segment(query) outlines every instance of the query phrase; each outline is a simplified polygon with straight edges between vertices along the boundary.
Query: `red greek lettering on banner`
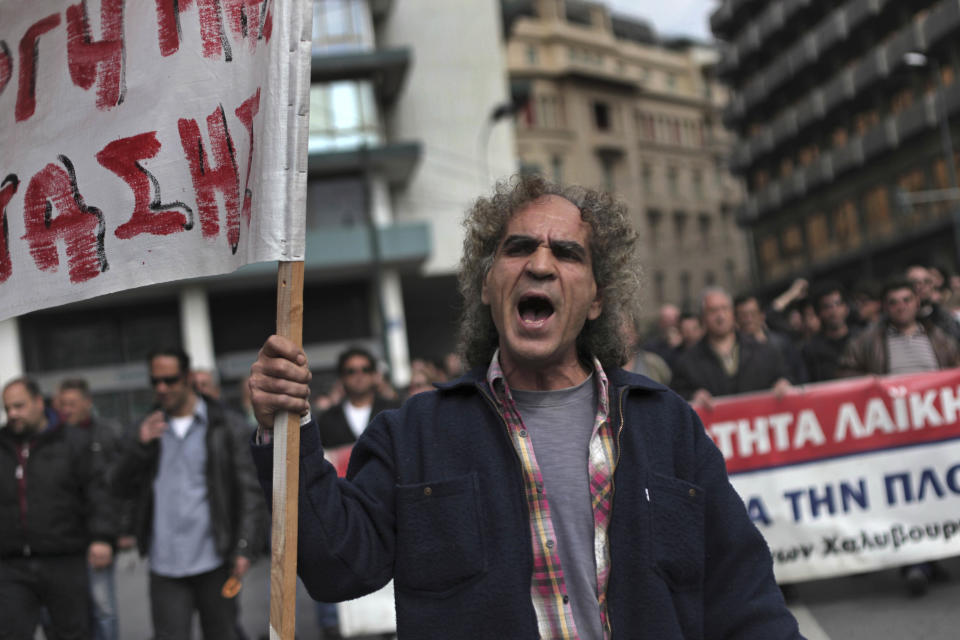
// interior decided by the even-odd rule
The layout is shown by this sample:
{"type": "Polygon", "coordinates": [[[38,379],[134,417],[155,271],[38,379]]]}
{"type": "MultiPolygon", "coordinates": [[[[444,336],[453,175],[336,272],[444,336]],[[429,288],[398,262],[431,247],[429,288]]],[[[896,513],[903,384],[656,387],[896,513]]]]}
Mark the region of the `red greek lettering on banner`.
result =
{"type": "Polygon", "coordinates": [[[65,169],[51,162],[31,178],[25,194],[24,218],[26,230],[23,239],[28,241],[30,252],[38,268],[45,271],[56,271],[59,266],[58,242],[63,241],[66,248],[70,282],[77,283],[92,279],[109,268],[104,249],[104,239],[105,227],[103,214],[98,208],[87,206],[79,192],[73,163],[65,156],[59,155],[65,169]]]}

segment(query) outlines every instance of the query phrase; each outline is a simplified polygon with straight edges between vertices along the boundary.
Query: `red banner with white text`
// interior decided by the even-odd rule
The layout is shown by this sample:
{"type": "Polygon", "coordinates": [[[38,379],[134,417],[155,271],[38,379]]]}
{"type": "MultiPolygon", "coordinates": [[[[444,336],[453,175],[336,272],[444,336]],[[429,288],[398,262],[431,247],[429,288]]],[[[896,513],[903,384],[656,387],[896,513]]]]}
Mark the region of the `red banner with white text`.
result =
{"type": "Polygon", "coordinates": [[[940,372],[883,377],[866,377],[807,386],[779,399],[768,393],[718,399],[712,410],[698,410],[707,432],[723,453],[731,479],[772,550],[778,581],[791,582],[847,574],[960,555],[960,368],[940,372]]]}

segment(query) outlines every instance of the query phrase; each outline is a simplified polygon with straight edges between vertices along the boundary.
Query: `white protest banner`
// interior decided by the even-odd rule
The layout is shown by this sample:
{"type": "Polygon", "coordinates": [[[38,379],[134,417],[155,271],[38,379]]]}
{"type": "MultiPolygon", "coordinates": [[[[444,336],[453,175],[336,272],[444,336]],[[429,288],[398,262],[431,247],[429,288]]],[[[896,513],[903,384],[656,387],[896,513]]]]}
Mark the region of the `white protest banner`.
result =
{"type": "Polygon", "coordinates": [[[777,399],[770,394],[750,394],[717,401],[713,411],[699,410],[706,430],[724,455],[731,480],[747,507],[748,513],[770,544],[777,581],[784,583],[849,574],[960,555],[960,368],[938,372],[884,377],[870,377],[806,386],[803,392],[777,399]]]}
{"type": "Polygon", "coordinates": [[[309,4],[304,0],[81,0],[76,2],[0,0],[0,318],[147,284],[228,272],[250,262],[303,260],[304,210],[310,40],[309,4]]]}

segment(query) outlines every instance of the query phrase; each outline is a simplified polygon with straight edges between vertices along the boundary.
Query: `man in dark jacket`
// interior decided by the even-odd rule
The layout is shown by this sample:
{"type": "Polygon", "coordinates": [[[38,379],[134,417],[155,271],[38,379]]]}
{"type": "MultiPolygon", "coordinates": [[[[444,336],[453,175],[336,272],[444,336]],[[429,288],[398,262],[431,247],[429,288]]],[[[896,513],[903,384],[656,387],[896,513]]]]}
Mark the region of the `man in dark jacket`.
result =
{"type": "Polygon", "coordinates": [[[148,359],[150,379],[159,409],[149,414],[123,443],[119,460],[112,474],[112,486],[119,495],[139,498],[137,541],[141,554],[149,556],[151,613],[156,638],[189,639],[194,609],[199,612],[204,637],[208,640],[232,640],[235,636],[235,600],[221,596],[221,589],[229,577],[242,579],[258,546],[258,493],[246,444],[250,433],[242,417],[215,400],[195,393],[189,382],[189,358],[179,347],[155,351],[148,359]]]}
{"type": "MultiPolygon", "coordinates": [[[[109,469],[115,460],[118,449],[121,429],[118,422],[95,414],[93,402],[88,383],[83,378],[67,378],[59,384],[56,396],[56,405],[61,420],[67,427],[87,431],[91,438],[91,456],[100,468],[109,469]]],[[[92,606],[92,640],[115,640],[119,639],[115,586],[115,562],[103,567],[89,567],[90,599],[92,606]]],[[[131,501],[114,501],[113,506],[117,515],[118,537],[114,542],[116,548],[132,548],[132,510],[134,506],[131,501]]],[[[45,629],[48,640],[59,640],[53,630],[45,629]]]]}
{"type": "Polygon", "coordinates": [[[815,382],[832,380],[838,377],[837,368],[838,361],[854,332],[848,324],[849,308],[847,304],[844,291],[839,283],[826,282],[816,287],[811,297],[821,323],[821,330],[812,336],[802,349],[803,356],[811,382],[815,382]]]}
{"type": "Polygon", "coordinates": [[[771,389],[776,393],[784,393],[790,386],[785,365],[778,350],[766,343],[760,343],[748,336],[738,334],[735,329],[732,299],[722,288],[710,287],[701,294],[701,315],[706,334],[699,343],[685,352],[675,366],[672,388],[695,406],[711,407],[714,397],[771,389]]]}
{"type": "Polygon", "coordinates": [[[399,404],[381,397],[376,393],[377,385],[377,373],[375,360],[371,353],[361,347],[351,347],[340,354],[338,358],[338,374],[344,390],[344,400],[322,413],[317,420],[322,444],[327,449],[351,444],[355,442],[375,416],[385,409],[396,408],[399,404]]]}
{"type": "MultiPolygon", "coordinates": [[[[782,640],[800,637],[774,581],[770,553],[726,477],[723,459],[690,406],[663,386],[618,368],[627,356],[620,323],[639,314],[637,239],[624,208],[598,192],[555,186],[534,175],[499,185],[495,197],[479,199],[467,216],[460,282],[465,304],[461,325],[462,348],[473,371],[439,390],[415,395],[400,410],[381,413],[357,442],[345,480],[324,461],[315,423],[305,414],[301,433],[299,573],[312,596],[340,600],[370,592],[394,578],[400,639],[495,638],[680,638],[782,640]]],[[[288,340],[273,335],[263,347],[251,373],[252,397],[260,429],[254,451],[262,485],[270,492],[272,451],[266,444],[275,411],[308,412],[309,374],[305,355],[288,340]]]]}
{"type": "Polygon", "coordinates": [[[18,640],[32,640],[44,606],[48,610],[54,633],[62,640],[89,638],[89,615],[87,565],[97,568],[108,566],[112,560],[111,542],[116,534],[114,519],[102,469],[91,454],[91,438],[88,432],[65,428],[54,411],[45,408],[43,398],[35,382],[22,377],[8,383],[2,392],[9,423],[0,430],[0,628],[0,637],[18,640]]]}

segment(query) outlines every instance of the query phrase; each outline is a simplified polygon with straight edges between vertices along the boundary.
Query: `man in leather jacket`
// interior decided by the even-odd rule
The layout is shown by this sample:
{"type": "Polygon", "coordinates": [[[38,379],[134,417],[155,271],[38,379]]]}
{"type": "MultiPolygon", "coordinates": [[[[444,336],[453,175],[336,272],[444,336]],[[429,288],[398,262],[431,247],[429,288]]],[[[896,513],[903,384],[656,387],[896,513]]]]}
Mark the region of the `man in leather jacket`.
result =
{"type": "Polygon", "coordinates": [[[190,638],[193,611],[198,610],[204,637],[208,640],[234,639],[235,635],[235,600],[221,596],[221,588],[229,577],[243,578],[258,547],[258,494],[246,442],[251,434],[243,418],[215,399],[198,395],[189,384],[189,358],[180,348],[158,350],[148,357],[150,379],[159,408],[147,415],[126,439],[112,475],[112,487],[119,496],[138,498],[137,536],[139,551],[150,559],[150,592],[152,617],[156,638],[190,638]]]}

